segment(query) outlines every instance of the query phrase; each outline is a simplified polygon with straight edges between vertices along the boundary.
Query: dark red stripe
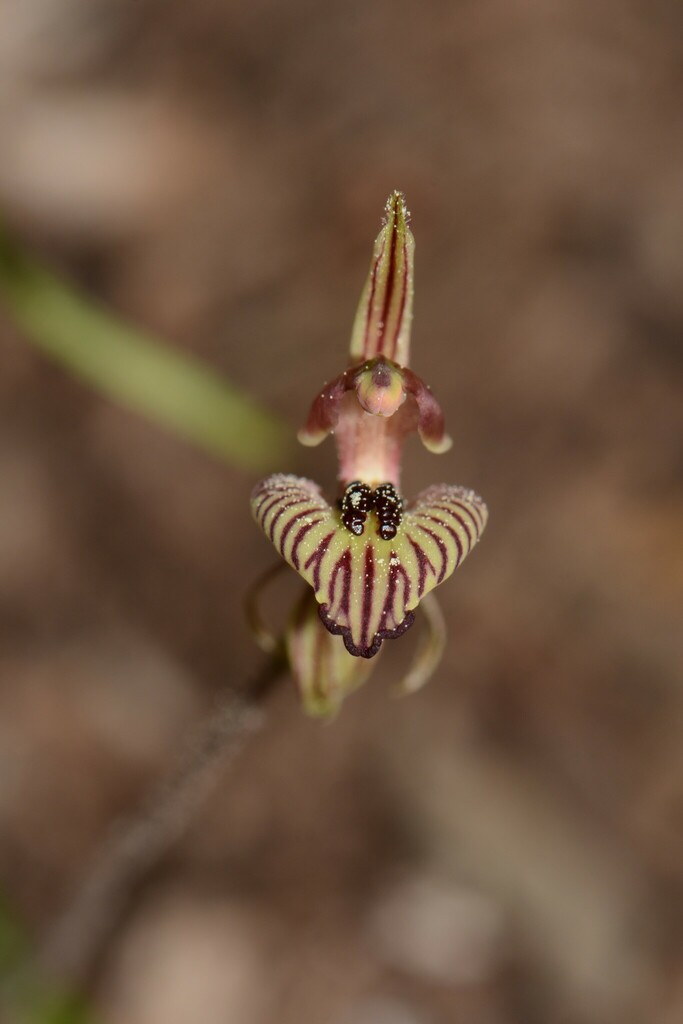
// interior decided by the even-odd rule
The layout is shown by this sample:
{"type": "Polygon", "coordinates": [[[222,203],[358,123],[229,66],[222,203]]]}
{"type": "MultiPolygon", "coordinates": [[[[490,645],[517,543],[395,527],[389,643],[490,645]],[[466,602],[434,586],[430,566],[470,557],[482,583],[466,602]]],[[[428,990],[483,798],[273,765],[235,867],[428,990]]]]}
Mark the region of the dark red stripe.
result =
{"type": "Polygon", "coordinates": [[[469,506],[458,500],[454,500],[454,504],[460,509],[469,516],[469,518],[473,524],[475,529],[477,540],[482,530],[481,524],[477,517],[475,517],[472,507],[469,506]]]}
{"type": "Polygon", "coordinates": [[[298,571],[300,567],[298,552],[298,548],[307,533],[315,526],[322,522],[324,517],[322,517],[315,521],[306,523],[301,526],[295,537],[290,556],[291,561],[295,569],[298,571]]]}
{"type": "Polygon", "coordinates": [[[329,595],[327,604],[330,609],[334,608],[334,603],[337,580],[341,572],[345,569],[348,576],[348,565],[351,555],[350,549],[346,549],[338,559],[333,568],[331,573],[329,591],[329,595]]]}
{"type": "Polygon", "coordinates": [[[272,508],[278,504],[282,499],[282,494],[277,494],[264,509],[263,506],[266,502],[269,496],[265,494],[263,503],[257,510],[257,515],[260,521],[262,528],[265,521],[265,518],[272,508]]]}
{"type": "Polygon", "coordinates": [[[391,561],[398,558],[393,550],[390,555],[390,564],[388,576],[388,581],[387,592],[383,608],[380,619],[380,625],[381,629],[386,629],[386,621],[389,614],[393,609],[395,597],[397,577],[396,565],[391,561]]]}
{"type": "Polygon", "coordinates": [[[439,500],[433,504],[433,507],[446,511],[453,512],[453,506],[466,513],[478,534],[480,528],[478,520],[474,515],[470,505],[457,498],[454,498],[443,504],[443,500],[439,500]]]}
{"type": "Polygon", "coordinates": [[[374,584],[375,569],[373,548],[370,544],[365,547],[364,569],[363,598],[361,616],[361,646],[367,646],[369,639],[368,634],[374,584]]]}
{"type": "MultiPolygon", "coordinates": [[[[468,552],[473,545],[472,533],[467,523],[452,507],[440,505],[432,505],[431,507],[449,515],[462,527],[468,538],[468,552]]],[[[474,525],[475,531],[475,536],[478,537],[478,531],[475,523],[474,525]]]]}
{"type": "Polygon", "coordinates": [[[459,535],[455,529],[438,517],[425,512],[415,513],[415,514],[436,523],[450,534],[456,545],[458,552],[458,558],[456,564],[456,568],[460,563],[464,556],[462,543],[459,535]]]}
{"type": "Polygon", "coordinates": [[[326,537],[321,540],[317,548],[305,563],[304,568],[307,569],[312,565],[314,566],[313,577],[313,583],[314,589],[317,593],[320,587],[320,567],[322,559],[329,545],[330,541],[334,535],[334,531],[331,531],[326,537]]]}
{"type": "Polygon", "coordinates": [[[268,478],[264,483],[264,486],[257,490],[253,499],[257,505],[257,514],[262,512],[264,502],[269,498],[273,498],[274,501],[282,500],[283,497],[288,497],[295,493],[302,495],[306,494],[308,489],[303,487],[299,484],[294,485],[290,482],[283,484],[272,484],[272,478],[268,478]]]}
{"type": "Polygon", "coordinates": [[[433,539],[439,550],[441,557],[441,565],[437,580],[438,583],[442,582],[446,571],[448,559],[448,555],[446,546],[441,538],[435,533],[427,527],[420,523],[416,522],[412,525],[420,529],[433,539]]]}
{"type": "Polygon", "coordinates": [[[392,227],[391,245],[389,257],[389,268],[386,283],[386,288],[381,319],[379,325],[379,330],[377,348],[377,353],[384,352],[383,346],[388,309],[394,284],[395,270],[395,255],[397,238],[396,217],[395,214],[392,227]]]}
{"type": "Polygon", "coordinates": [[[481,531],[484,526],[484,518],[482,506],[478,502],[472,501],[466,505],[463,500],[457,498],[452,499],[458,504],[458,506],[467,510],[477,524],[479,530],[481,531]]]}
{"type": "Polygon", "coordinates": [[[369,298],[367,310],[363,349],[363,353],[366,358],[373,354],[367,351],[368,337],[369,327],[372,314],[373,303],[376,290],[377,273],[385,248],[385,242],[383,241],[381,248],[373,267],[371,278],[371,285],[369,294],[369,298]]]}
{"type": "Polygon", "coordinates": [[[349,549],[347,552],[347,559],[345,565],[343,588],[340,606],[340,616],[343,615],[348,619],[350,604],[351,579],[352,575],[351,568],[351,553],[349,549]]]}
{"type": "Polygon", "coordinates": [[[397,577],[402,576],[404,582],[403,605],[405,607],[410,599],[412,588],[411,581],[403,565],[399,564],[396,568],[397,577]]]}
{"type": "Polygon", "coordinates": [[[431,569],[433,575],[436,575],[434,567],[423,548],[409,535],[406,536],[408,540],[415,552],[417,560],[419,573],[418,582],[418,597],[421,597],[424,591],[426,580],[427,568],[431,569]]]}
{"type": "Polygon", "coordinates": [[[403,248],[404,268],[402,292],[397,321],[392,342],[390,359],[395,360],[397,347],[398,338],[400,331],[406,301],[408,281],[408,269],[407,246],[404,240],[403,248]]]}
{"type": "MultiPolygon", "coordinates": [[[[274,542],[275,528],[282,515],[294,506],[303,504],[307,500],[303,497],[300,497],[292,501],[285,503],[281,507],[273,517],[268,528],[268,535],[273,543],[274,542]]],[[[303,509],[294,515],[294,521],[303,513],[303,509]]]]}
{"type": "Polygon", "coordinates": [[[302,509],[294,516],[290,520],[284,527],[278,543],[281,552],[284,552],[285,543],[290,531],[300,520],[304,516],[320,511],[318,506],[313,506],[311,507],[302,509]]]}

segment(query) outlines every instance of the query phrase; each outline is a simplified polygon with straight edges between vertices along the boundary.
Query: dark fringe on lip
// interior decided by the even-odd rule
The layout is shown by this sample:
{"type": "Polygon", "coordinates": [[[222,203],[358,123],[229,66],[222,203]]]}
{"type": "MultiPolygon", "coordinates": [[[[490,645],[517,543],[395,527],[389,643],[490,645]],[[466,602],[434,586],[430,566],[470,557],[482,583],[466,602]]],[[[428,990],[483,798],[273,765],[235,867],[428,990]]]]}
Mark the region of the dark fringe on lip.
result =
{"type": "Polygon", "coordinates": [[[362,648],[354,644],[351,635],[351,630],[347,627],[340,626],[327,616],[327,605],[319,605],[318,610],[321,621],[331,634],[342,636],[347,650],[352,656],[369,659],[375,656],[381,648],[383,641],[397,638],[404,634],[413,624],[415,620],[415,612],[408,612],[403,622],[393,629],[389,630],[380,630],[374,637],[372,644],[368,647],[362,648]]]}

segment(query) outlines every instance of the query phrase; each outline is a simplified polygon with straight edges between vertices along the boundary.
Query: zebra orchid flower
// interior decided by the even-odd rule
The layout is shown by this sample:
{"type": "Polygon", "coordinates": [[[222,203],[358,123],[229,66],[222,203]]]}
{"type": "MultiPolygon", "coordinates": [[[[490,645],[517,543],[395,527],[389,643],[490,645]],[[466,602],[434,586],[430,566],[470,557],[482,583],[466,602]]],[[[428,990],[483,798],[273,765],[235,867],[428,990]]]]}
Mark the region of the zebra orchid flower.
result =
{"type": "MultiPolygon", "coordinates": [[[[314,481],[281,473],[259,482],[251,496],[253,516],[284,559],[312,589],[319,616],[309,595],[300,605],[286,630],[285,645],[304,697],[304,706],[313,713],[328,713],[367,676],[367,661],[378,653],[384,641],[401,636],[413,623],[418,605],[456,569],[478,541],[487,521],[487,506],[472,490],[446,484],[432,485],[406,504],[400,490],[401,451],[406,438],[416,431],[430,452],[445,452],[450,446],[441,409],[430,388],[408,367],[413,300],[414,244],[403,194],[394,191],[387,201],[384,223],[375,244],[372,262],[352,331],[349,366],[316,395],[298,439],[313,446],[332,433],[338,450],[340,494],[335,504],[328,502],[314,481]]],[[[414,690],[434,667],[433,652],[443,647],[439,616],[431,596],[425,604],[432,653],[421,651],[403,686],[414,690]]]]}

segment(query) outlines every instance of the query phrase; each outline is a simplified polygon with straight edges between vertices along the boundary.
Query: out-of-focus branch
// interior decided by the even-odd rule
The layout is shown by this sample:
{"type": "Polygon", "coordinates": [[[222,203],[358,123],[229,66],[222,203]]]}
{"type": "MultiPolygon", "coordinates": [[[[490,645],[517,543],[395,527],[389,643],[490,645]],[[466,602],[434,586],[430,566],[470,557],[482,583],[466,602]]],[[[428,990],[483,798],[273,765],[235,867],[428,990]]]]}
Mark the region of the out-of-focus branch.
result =
{"type": "Polygon", "coordinates": [[[124,915],[137,888],[185,833],[221,772],[239,753],[251,735],[260,728],[264,720],[262,702],[283,672],[283,662],[270,660],[245,696],[230,695],[196,731],[168,777],[146,802],[139,814],[117,824],[95,860],[78,892],[50,931],[39,955],[41,966],[51,975],[77,989],[83,985],[105,949],[110,937],[124,915]]]}

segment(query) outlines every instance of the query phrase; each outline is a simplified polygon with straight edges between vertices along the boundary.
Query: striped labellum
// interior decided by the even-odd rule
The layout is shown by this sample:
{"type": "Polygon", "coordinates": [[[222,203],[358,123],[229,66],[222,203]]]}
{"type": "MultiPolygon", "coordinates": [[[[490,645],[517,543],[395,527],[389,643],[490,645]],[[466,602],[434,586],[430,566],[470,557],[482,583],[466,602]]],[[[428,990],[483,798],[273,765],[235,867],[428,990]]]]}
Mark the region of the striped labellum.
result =
{"type": "MultiPolygon", "coordinates": [[[[369,658],[378,652],[383,640],[398,637],[413,623],[415,609],[426,594],[451,575],[477,542],[486,524],[486,506],[471,490],[447,485],[432,486],[420,494],[405,512],[393,538],[383,539],[375,523],[358,535],[343,524],[342,511],[329,505],[313,481],[290,475],[276,475],[262,482],[253,493],[252,502],[254,517],[281,555],[313,588],[323,622],[331,632],[341,634],[349,654],[369,658]]],[[[370,512],[367,519],[376,520],[376,512],[370,512]]]]}

